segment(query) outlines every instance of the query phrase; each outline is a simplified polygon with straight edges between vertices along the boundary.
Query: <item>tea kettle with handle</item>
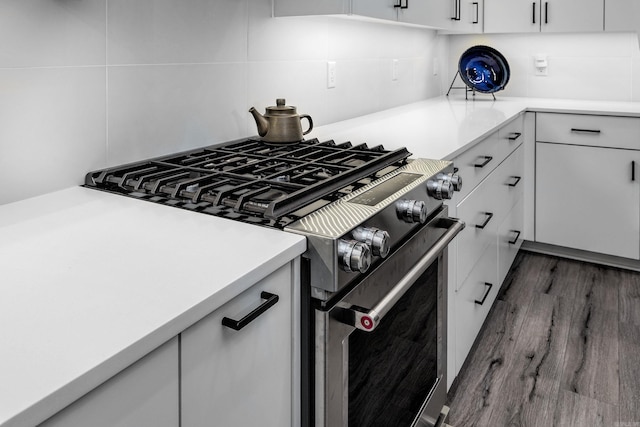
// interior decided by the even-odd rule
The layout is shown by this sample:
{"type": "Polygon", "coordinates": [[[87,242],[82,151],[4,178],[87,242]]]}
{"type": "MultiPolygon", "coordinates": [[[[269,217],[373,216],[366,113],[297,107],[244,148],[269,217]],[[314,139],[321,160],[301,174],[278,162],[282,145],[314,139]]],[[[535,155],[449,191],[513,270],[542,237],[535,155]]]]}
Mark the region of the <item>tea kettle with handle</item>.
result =
{"type": "Polygon", "coordinates": [[[309,133],[313,128],[313,123],[312,118],[308,115],[298,115],[295,106],[285,106],[285,99],[280,98],[276,100],[276,106],[267,107],[264,115],[260,114],[253,106],[249,111],[253,116],[256,122],[259,134],[264,142],[276,144],[289,144],[299,142],[303,140],[303,136],[309,133]],[[303,119],[307,119],[309,125],[307,130],[303,132],[301,121],[303,119]]]}

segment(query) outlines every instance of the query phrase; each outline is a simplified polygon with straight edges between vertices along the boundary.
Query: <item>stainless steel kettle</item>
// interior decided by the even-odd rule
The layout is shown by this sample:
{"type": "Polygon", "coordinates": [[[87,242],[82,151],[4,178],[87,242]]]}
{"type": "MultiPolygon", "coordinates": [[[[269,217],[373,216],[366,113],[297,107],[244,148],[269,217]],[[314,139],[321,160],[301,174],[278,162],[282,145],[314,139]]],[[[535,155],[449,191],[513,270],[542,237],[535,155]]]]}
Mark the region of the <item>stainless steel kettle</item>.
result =
{"type": "Polygon", "coordinates": [[[313,128],[313,123],[312,118],[308,115],[298,115],[295,106],[285,106],[285,99],[276,99],[276,106],[267,107],[264,115],[260,114],[253,106],[249,111],[253,116],[256,122],[259,134],[264,142],[276,144],[287,144],[299,142],[303,140],[303,136],[309,133],[313,128]],[[307,119],[309,125],[307,130],[303,132],[301,122],[302,119],[307,119]]]}

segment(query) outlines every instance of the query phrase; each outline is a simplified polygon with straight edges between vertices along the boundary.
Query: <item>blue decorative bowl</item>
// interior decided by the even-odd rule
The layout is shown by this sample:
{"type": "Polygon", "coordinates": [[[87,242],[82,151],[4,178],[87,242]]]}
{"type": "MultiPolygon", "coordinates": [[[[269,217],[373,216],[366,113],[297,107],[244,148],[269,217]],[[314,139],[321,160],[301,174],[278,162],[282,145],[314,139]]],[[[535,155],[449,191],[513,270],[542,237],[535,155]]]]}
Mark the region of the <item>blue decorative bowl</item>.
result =
{"type": "Polygon", "coordinates": [[[477,45],[466,50],[461,56],[459,62],[459,71],[462,79],[468,87],[479,92],[490,93],[496,92],[504,89],[509,80],[510,74],[510,69],[508,63],[502,54],[489,46],[477,45]]]}

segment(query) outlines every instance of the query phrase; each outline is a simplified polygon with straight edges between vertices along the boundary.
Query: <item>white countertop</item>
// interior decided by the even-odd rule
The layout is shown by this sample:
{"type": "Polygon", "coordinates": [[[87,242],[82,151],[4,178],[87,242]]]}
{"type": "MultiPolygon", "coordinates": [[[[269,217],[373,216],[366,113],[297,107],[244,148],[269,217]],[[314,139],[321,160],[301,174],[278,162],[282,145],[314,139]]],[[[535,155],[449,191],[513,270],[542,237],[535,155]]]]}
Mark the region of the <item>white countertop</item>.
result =
{"type": "MultiPolygon", "coordinates": [[[[0,426],[33,425],[60,409],[174,336],[282,265],[304,252],[306,245],[304,237],[287,233],[82,188],[75,188],[0,207],[0,270],[2,274],[0,308],[0,426]]],[[[640,103],[604,102],[497,97],[496,101],[484,94],[472,99],[440,97],[316,128],[308,137],[383,146],[387,149],[407,147],[414,157],[451,159],[525,111],[572,112],[640,117],[640,103]]]]}
{"type": "Polygon", "coordinates": [[[254,226],[79,187],[0,207],[0,292],[0,425],[35,425],[109,378],[306,250],[305,237],[267,228],[254,226]]]}
{"type": "Polygon", "coordinates": [[[405,147],[416,157],[450,160],[480,141],[498,128],[526,111],[569,113],[574,112],[587,112],[591,114],[632,116],[640,118],[640,103],[628,102],[611,102],[522,98],[504,98],[497,94],[495,102],[489,95],[477,95],[475,99],[466,100],[461,96],[439,97],[319,127],[313,130],[308,136],[323,140],[332,139],[339,143],[349,140],[355,144],[366,142],[369,146],[382,145],[387,149],[405,147]]]}

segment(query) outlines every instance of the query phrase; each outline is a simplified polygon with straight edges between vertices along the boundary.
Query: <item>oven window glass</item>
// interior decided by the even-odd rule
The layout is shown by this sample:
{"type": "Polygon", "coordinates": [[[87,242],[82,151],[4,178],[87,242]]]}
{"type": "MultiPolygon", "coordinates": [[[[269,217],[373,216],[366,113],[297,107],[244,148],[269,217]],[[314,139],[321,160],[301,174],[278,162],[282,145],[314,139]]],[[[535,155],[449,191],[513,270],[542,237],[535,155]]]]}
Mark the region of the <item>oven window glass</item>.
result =
{"type": "Polygon", "coordinates": [[[390,426],[398,427],[411,426],[437,381],[438,345],[437,303],[438,299],[438,261],[436,260],[384,318],[373,332],[354,331],[349,337],[349,427],[390,426]]]}

